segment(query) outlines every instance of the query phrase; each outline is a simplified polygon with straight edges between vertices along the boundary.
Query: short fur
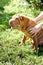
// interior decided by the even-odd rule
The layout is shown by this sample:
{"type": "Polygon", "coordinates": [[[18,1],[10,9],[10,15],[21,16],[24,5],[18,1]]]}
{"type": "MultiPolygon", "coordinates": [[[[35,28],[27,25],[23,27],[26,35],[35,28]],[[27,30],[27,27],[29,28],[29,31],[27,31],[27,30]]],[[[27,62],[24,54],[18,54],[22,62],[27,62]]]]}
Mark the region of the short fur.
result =
{"type": "Polygon", "coordinates": [[[17,14],[15,15],[11,18],[9,22],[12,28],[15,29],[21,30],[21,31],[25,33],[25,35],[23,39],[22,40],[24,43],[28,37],[29,38],[33,39],[34,43],[33,45],[35,48],[37,52],[38,50],[38,44],[39,46],[42,42],[43,44],[43,23],[39,24],[38,24],[33,20],[32,19],[27,17],[20,14],[17,14]]]}

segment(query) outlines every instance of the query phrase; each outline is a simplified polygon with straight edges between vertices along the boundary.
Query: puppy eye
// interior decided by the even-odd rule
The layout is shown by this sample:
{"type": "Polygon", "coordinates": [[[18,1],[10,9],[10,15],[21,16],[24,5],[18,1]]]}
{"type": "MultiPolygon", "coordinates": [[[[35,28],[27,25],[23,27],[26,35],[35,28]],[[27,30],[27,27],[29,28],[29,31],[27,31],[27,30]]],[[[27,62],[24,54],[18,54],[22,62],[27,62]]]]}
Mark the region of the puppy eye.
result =
{"type": "Polygon", "coordinates": [[[18,18],[15,19],[18,20],[18,18]]]}

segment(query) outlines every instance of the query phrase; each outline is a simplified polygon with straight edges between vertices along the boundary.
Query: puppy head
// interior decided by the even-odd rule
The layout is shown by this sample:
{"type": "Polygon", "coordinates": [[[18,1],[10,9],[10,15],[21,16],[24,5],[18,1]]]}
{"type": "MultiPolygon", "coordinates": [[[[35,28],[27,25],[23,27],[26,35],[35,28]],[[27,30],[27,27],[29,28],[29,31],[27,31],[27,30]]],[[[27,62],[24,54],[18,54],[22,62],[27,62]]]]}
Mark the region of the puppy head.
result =
{"type": "Polygon", "coordinates": [[[20,20],[21,16],[19,15],[14,15],[9,21],[10,26],[14,29],[19,29],[20,27],[20,20]]]}
{"type": "Polygon", "coordinates": [[[10,26],[14,29],[20,29],[24,27],[27,22],[28,19],[22,15],[21,14],[17,14],[13,16],[9,21],[10,26]]]}

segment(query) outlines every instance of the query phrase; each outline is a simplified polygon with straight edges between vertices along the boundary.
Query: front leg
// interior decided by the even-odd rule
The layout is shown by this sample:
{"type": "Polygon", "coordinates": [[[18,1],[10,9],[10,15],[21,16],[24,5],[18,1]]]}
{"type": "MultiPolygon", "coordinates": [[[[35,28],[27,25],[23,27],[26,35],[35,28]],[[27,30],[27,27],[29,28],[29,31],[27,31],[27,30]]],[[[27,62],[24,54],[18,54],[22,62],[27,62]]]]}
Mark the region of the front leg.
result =
{"type": "Polygon", "coordinates": [[[21,41],[20,43],[19,41],[19,46],[23,44],[23,42],[24,44],[27,38],[24,34],[24,36],[21,41]]]}

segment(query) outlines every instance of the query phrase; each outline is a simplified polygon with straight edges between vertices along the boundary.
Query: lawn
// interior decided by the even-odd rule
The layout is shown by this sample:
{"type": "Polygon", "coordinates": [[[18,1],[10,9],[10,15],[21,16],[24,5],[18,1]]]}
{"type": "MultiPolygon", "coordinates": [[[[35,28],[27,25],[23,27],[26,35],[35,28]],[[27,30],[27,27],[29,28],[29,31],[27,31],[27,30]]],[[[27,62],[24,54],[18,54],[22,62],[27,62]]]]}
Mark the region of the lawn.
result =
{"type": "Polygon", "coordinates": [[[40,53],[39,51],[38,55],[32,47],[32,42],[31,44],[29,40],[28,40],[23,44],[20,46],[19,47],[19,42],[20,42],[24,35],[21,31],[16,30],[12,30],[12,31],[9,29],[0,33],[0,65],[43,65],[43,54],[40,54],[43,52],[40,53]]]}
{"type": "MultiPolygon", "coordinates": [[[[9,24],[9,20],[14,14],[19,13],[20,13],[29,17],[33,19],[42,11],[43,11],[43,9],[40,9],[40,5],[37,11],[37,8],[35,8],[33,2],[31,5],[29,2],[29,0],[8,0],[10,1],[6,0],[1,0],[3,1],[0,0],[0,65],[43,65],[43,46],[41,46],[39,52],[37,52],[39,53],[35,52],[34,48],[32,48],[32,43],[30,43],[29,39],[25,41],[27,42],[23,43],[20,47],[19,45],[19,41],[20,42],[24,35],[24,33],[18,30],[11,30],[11,28],[9,24]]],[[[39,2],[36,0],[36,4],[37,3],[39,2]]],[[[31,0],[30,1],[32,2],[33,1],[35,0],[33,0],[31,1],[31,0]]]]}

